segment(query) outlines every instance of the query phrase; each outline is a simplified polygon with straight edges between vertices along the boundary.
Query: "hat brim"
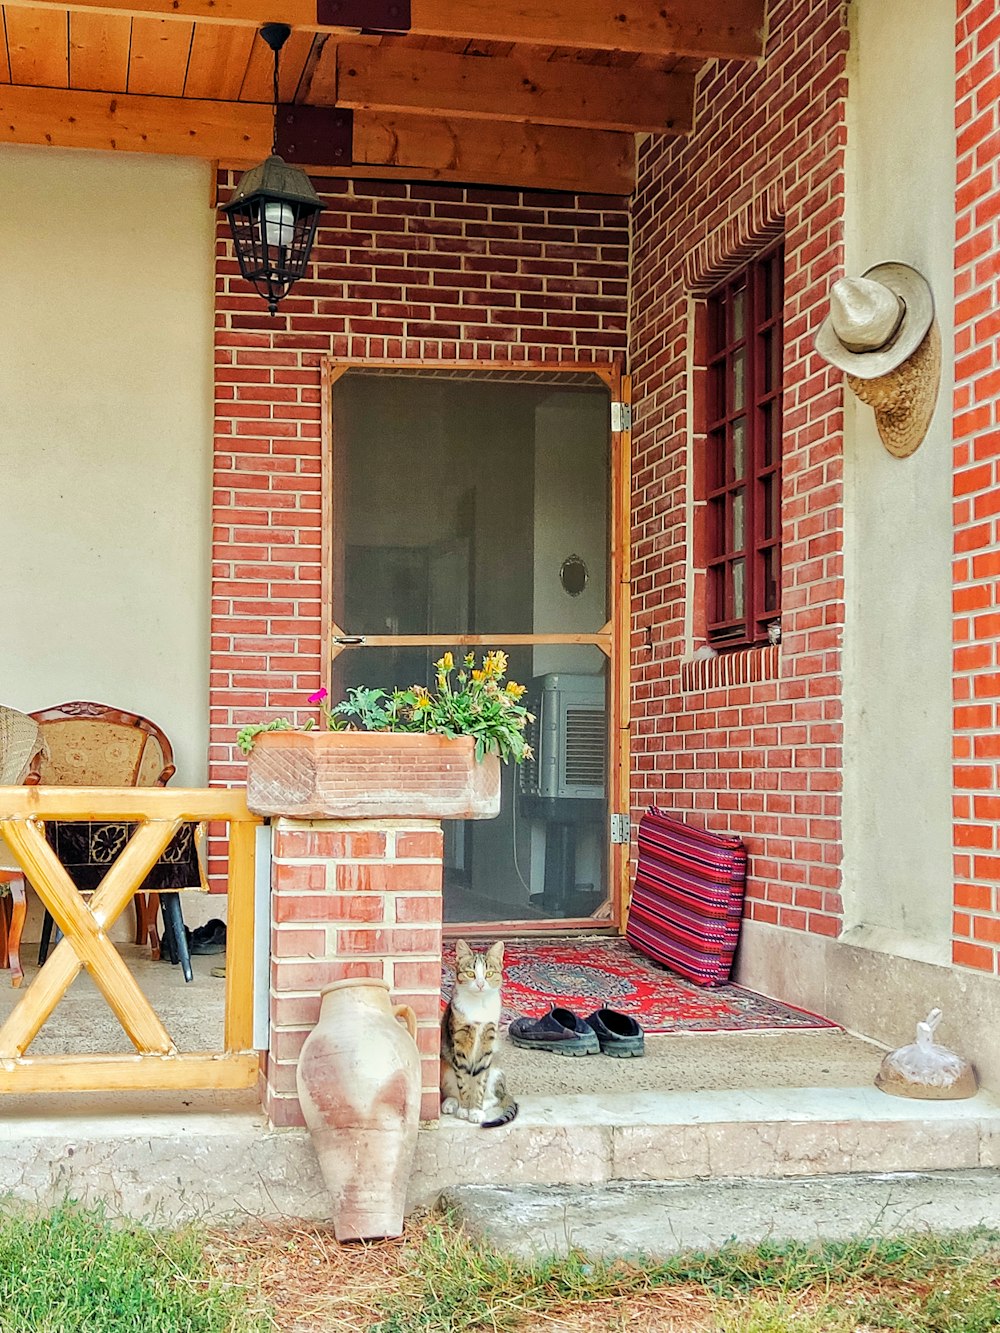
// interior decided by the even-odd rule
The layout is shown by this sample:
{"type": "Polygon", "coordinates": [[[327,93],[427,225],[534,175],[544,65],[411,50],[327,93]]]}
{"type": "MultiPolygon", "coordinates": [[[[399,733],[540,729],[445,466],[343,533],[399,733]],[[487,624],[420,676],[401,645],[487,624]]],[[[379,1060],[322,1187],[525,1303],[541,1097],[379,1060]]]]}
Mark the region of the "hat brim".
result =
{"type": "Polygon", "coordinates": [[[816,336],[815,349],[826,361],[861,379],[875,379],[895,369],[910,357],[926,336],[934,315],[934,303],[931,289],[922,275],[910,266],[898,263],[883,263],[870,268],[861,276],[883,284],[905,302],[905,312],[899,328],[890,343],[873,351],[851,352],[839,339],[828,316],[816,336]]]}

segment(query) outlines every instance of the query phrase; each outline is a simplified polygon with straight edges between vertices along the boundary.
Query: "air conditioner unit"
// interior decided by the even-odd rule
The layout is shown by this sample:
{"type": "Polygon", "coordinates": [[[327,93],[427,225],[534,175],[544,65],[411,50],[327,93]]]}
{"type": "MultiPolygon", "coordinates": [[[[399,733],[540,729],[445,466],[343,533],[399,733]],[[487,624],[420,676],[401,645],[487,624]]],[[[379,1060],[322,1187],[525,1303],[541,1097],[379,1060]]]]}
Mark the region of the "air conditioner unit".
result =
{"type": "Polygon", "coordinates": [[[535,757],[521,767],[522,791],[540,800],[587,799],[603,800],[605,795],[608,740],[604,681],[602,677],[552,672],[533,681],[531,711],[536,715],[529,734],[535,757]]]}

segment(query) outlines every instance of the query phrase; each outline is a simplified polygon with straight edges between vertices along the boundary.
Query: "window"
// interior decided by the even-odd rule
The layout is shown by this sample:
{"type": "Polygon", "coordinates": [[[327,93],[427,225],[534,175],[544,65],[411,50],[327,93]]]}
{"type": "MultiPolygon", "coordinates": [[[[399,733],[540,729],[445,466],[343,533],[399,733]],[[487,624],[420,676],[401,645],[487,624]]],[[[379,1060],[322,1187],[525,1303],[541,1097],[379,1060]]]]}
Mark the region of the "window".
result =
{"type": "Polygon", "coordinates": [[[780,615],[781,565],[781,504],[783,248],[778,245],[737,273],[708,298],[707,488],[707,637],[715,645],[750,645],[768,641],[767,625],[780,615]]]}

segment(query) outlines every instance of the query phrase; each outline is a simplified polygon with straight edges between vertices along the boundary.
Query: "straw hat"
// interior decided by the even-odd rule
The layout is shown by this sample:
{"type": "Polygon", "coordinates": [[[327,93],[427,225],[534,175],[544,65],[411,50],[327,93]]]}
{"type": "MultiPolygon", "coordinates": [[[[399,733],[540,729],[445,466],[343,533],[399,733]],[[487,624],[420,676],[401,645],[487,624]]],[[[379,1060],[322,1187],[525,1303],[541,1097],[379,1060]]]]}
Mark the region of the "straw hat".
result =
{"type": "Polygon", "coordinates": [[[859,278],[844,278],[835,283],[830,295],[830,314],[816,336],[816,349],[828,362],[847,372],[848,384],[856,395],[873,409],[879,434],[888,452],[899,458],[911,455],[925,438],[937,401],[941,363],[941,337],[934,315],[933,296],[925,279],[913,268],[896,262],[877,265],[859,278]]]}
{"type": "Polygon", "coordinates": [[[910,266],[898,263],[883,263],[868,270],[859,278],[843,278],[834,284],[830,297],[830,313],[817,334],[815,348],[826,361],[859,378],[873,379],[896,368],[914,352],[926,336],[934,316],[933,295],[924,277],[910,266]]]}

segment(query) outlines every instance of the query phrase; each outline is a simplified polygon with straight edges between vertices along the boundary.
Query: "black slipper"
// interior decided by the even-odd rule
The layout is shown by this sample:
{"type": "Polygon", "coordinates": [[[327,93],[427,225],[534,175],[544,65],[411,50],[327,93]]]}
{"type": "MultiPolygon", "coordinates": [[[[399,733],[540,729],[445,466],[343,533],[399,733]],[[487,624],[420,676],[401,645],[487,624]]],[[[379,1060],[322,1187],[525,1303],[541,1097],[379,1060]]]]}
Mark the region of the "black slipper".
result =
{"type": "Polygon", "coordinates": [[[568,1056],[583,1056],[599,1053],[600,1047],[597,1036],[591,1027],[571,1011],[561,1008],[554,1008],[540,1019],[518,1018],[511,1023],[508,1032],[511,1042],[520,1048],[538,1050],[568,1056]]]}
{"type": "Polygon", "coordinates": [[[595,1032],[602,1052],[614,1058],[636,1058],[644,1055],[644,1033],[637,1021],[630,1016],[607,1008],[602,1008],[587,1018],[586,1023],[595,1032]]]}
{"type": "Polygon", "coordinates": [[[226,924],[219,919],[213,918],[208,922],[196,928],[191,932],[190,951],[191,955],[203,955],[224,953],[226,946],[226,924]]]}

